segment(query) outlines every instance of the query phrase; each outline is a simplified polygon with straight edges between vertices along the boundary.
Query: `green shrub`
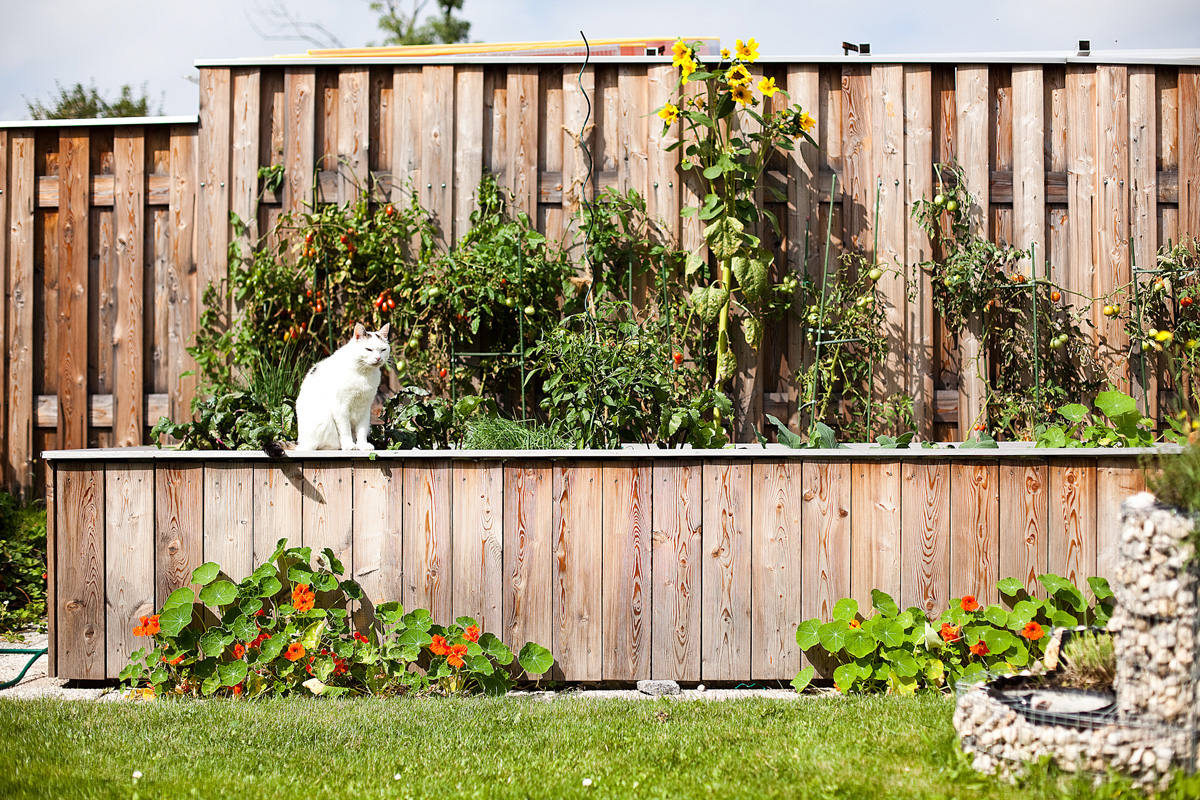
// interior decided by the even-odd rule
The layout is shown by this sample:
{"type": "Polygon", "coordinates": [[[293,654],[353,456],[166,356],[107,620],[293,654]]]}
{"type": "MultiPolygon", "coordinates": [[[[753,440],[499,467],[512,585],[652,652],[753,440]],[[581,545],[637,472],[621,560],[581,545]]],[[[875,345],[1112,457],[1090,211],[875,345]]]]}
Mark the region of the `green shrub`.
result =
{"type": "MultiPolygon", "coordinates": [[[[1082,592],[1063,577],[1046,573],[1038,578],[1048,594],[1045,600],[1029,597],[1019,580],[1011,577],[996,583],[1001,594],[1013,602],[1010,610],[998,604],[981,607],[971,595],[952,601],[950,607],[932,624],[918,607],[901,611],[895,601],[883,591],[872,590],[873,617],[861,618],[857,601],[845,597],[834,605],[832,622],[809,619],[798,626],[796,639],[813,660],[833,666],[833,679],[840,692],[880,692],[911,693],[924,689],[940,690],[993,673],[1013,673],[1041,658],[1052,627],[1105,624],[1111,615],[1113,596],[1106,579],[1095,577],[1087,579],[1095,601],[1090,607],[1082,592]]],[[[810,682],[816,670],[811,665],[800,672],[792,684],[800,691],[810,682]]]]}
{"type": "Polygon", "coordinates": [[[1200,447],[1193,445],[1184,448],[1182,452],[1176,455],[1163,455],[1157,458],[1158,472],[1150,471],[1147,477],[1147,486],[1157,497],[1159,503],[1193,514],[1200,511],[1200,447]]]}
{"type": "Polygon", "coordinates": [[[0,491],[0,633],[8,633],[41,621],[46,615],[46,510],[40,503],[23,506],[11,495],[0,491]]]}
{"type": "MultiPolygon", "coordinates": [[[[423,691],[502,694],[514,684],[508,668],[515,656],[494,634],[481,632],[475,619],[460,617],[448,625],[436,624],[427,610],[405,611],[398,602],[380,603],[371,616],[359,609],[357,625],[352,618],[352,605],[365,605],[363,590],[355,581],[339,579],[345,569],[328,547],[312,562],[311,548],[289,548],[282,538],[269,560],[237,584],[225,578],[216,562],[204,563],[193,572],[191,580],[202,587],[197,598],[191,588],[176,589],[156,615],[143,617],[133,634],[150,638],[147,646],[135,652],[119,677],[131,687],[148,687],[153,696],[218,695],[250,697],[287,694],[342,695],[392,695],[423,691]]],[[[554,662],[547,649],[528,642],[515,659],[530,674],[544,674],[554,662]]]]}

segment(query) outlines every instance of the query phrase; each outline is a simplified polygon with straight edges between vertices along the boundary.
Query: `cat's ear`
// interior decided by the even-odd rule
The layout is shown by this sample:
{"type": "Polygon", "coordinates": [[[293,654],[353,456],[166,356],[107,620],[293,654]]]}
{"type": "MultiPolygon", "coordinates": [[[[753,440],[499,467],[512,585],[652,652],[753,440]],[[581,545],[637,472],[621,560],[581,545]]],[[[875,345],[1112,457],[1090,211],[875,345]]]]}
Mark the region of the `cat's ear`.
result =
{"type": "Polygon", "coordinates": [[[385,339],[389,338],[390,327],[390,323],[385,323],[376,333],[381,337],[385,339]]]}
{"type": "Polygon", "coordinates": [[[366,332],[364,326],[360,323],[356,323],[354,329],[354,340],[362,339],[366,332]]]}

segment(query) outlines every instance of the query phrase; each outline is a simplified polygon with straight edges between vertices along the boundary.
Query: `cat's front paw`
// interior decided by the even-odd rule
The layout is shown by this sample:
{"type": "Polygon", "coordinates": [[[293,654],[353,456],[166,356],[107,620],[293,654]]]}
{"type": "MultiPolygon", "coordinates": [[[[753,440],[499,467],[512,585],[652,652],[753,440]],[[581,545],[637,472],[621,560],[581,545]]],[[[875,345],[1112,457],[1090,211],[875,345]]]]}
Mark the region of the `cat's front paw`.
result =
{"type": "Polygon", "coordinates": [[[363,442],[356,445],[356,449],[364,451],[371,451],[375,450],[375,446],[367,442],[363,442]]]}
{"type": "Polygon", "coordinates": [[[343,440],[339,442],[339,449],[345,451],[358,449],[353,440],[343,440]]]}

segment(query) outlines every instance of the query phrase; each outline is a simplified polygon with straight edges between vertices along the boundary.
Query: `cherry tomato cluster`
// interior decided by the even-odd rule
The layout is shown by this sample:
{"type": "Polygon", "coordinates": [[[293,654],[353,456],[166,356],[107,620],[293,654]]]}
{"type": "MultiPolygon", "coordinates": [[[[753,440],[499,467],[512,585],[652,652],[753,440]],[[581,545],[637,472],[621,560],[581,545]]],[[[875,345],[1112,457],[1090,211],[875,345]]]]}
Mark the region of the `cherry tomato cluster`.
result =
{"type": "Polygon", "coordinates": [[[301,335],[305,332],[307,328],[306,323],[301,322],[297,325],[293,325],[284,333],[283,337],[285,341],[299,339],[301,335]]]}
{"type": "Polygon", "coordinates": [[[381,311],[386,310],[395,310],[395,301],[390,290],[383,290],[373,303],[374,306],[381,311]]]}
{"type": "Polygon", "coordinates": [[[308,305],[315,313],[322,313],[325,309],[325,304],[322,291],[310,289],[306,291],[306,296],[309,300],[308,305]]]}

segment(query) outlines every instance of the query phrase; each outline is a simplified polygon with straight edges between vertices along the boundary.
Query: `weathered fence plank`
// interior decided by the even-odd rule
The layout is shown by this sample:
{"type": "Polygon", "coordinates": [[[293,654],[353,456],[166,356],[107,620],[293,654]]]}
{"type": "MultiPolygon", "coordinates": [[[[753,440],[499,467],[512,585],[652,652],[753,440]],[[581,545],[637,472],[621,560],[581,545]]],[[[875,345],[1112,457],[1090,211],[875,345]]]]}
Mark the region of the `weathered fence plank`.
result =
{"type": "Polygon", "coordinates": [[[206,462],[204,469],[203,496],[203,562],[216,562],[233,581],[239,581],[253,571],[253,512],[252,469],[236,463],[206,462]]]}
{"type": "Polygon", "coordinates": [[[451,489],[449,461],[408,461],[404,468],[403,561],[403,593],[400,599],[405,608],[427,608],[436,618],[449,619],[452,612],[451,521],[451,489]]]}
{"type": "Polygon", "coordinates": [[[1050,465],[1048,570],[1080,586],[1088,576],[1096,575],[1097,551],[1096,484],[1096,459],[1058,459],[1050,465]]]}
{"type": "Polygon", "coordinates": [[[555,566],[553,590],[554,628],[553,646],[557,661],[556,672],[581,680],[602,680],[602,581],[603,559],[602,527],[595,522],[603,512],[602,467],[592,462],[568,461],[555,464],[553,476],[553,539],[555,566]]]}
{"type": "Polygon", "coordinates": [[[505,464],[504,479],[505,492],[503,528],[504,532],[503,576],[504,580],[504,614],[500,637],[512,648],[520,648],[529,640],[548,646],[553,640],[553,578],[555,565],[553,515],[553,495],[554,479],[551,467],[535,462],[510,461],[505,464]]]}
{"type": "Polygon", "coordinates": [[[750,464],[706,461],[703,468],[704,499],[703,510],[701,582],[703,586],[701,628],[701,677],[705,680],[730,680],[751,670],[751,518],[753,489],[750,464]]]}
{"type": "Polygon", "coordinates": [[[653,486],[651,465],[632,462],[608,462],[603,467],[603,590],[602,635],[604,644],[603,671],[606,678],[629,681],[651,678],[651,652],[653,639],[651,565],[651,522],[653,486]]]}
{"type": "Polygon", "coordinates": [[[385,464],[374,470],[356,469],[353,476],[354,486],[352,532],[353,566],[352,577],[363,589],[365,599],[356,605],[355,624],[360,630],[365,629],[373,617],[373,609],[382,602],[398,601],[402,594],[403,543],[402,536],[403,498],[403,468],[401,464],[385,464]]]}
{"type": "Polygon", "coordinates": [[[118,264],[116,301],[118,318],[113,332],[116,342],[116,356],[113,379],[113,445],[118,446],[136,446],[143,443],[145,423],[143,411],[145,380],[144,341],[144,228],[145,142],[144,129],[139,127],[128,130],[116,130],[114,138],[115,176],[116,189],[114,197],[118,264]]]}
{"type": "Polygon", "coordinates": [[[795,641],[796,626],[803,617],[803,586],[804,582],[802,525],[803,507],[802,493],[803,482],[801,465],[793,462],[757,462],[753,464],[751,484],[753,488],[751,537],[751,676],[756,680],[790,680],[801,668],[801,653],[795,641]]]}
{"type": "Polygon", "coordinates": [[[59,445],[68,448],[87,447],[88,300],[89,284],[88,246],[88,202],[86,194],[89,170],[89,136],[63,134],[59,140],[59,170],[63,188],[59,195],[57,266],[57,390],[59,405],[57,432],[59,445]]]}
{"type": "Polygon", "coordinates": [[[266,466],[256,466],[253,470],[252,506],[253,510],[253,566],[256,568],[264,563],[274,551],[280,539],[286,539],[288,547],[300,547],[303,543],[304,492],[306,483],[303,465],[298,462],[266,466]]]}
{"type": "Polygon", "coordinates": [[[803,466],[803,504],[802,515],[804,580],[803,587],[803,617],[830,621],[836,600],[851,595],[851,579],[851,465],[848,461],[806,462],[803,466]]]}
{"type": "Polygon", "coordinates": [[[999,528],[1000,532],[999,575],[1003,578],[1014,577],[1021,581],[1030,596],[1045,595],[1037,576],[1047,571],[1048,504],[1048,475],[1046,462],[1017,462],[1002,462],[999,466],[999,489],[1000,495],[999,528]]]}
{"type": "Polygon", "coordinates": [[[105,471],[104,503],[105,593],[107,639],[106,646],[106,678],[116,678],[133,652],[141,648],[145,640],[134,636],[133,629],[139,624],[139,617],[153,615],[158,607],[155,603],[155,480],[153,464],[128,463],[108,466],[105,471]]]}
{"type": "Polygon", "coordinates": [[[894,598],[900,597],[902,580],[901,564],[901,464],[898,460],[885,462],[857,462],[852,464],[851,474],[850,557],[850,596],[858,601],[860,612],[868,617],[872,612],[871,589],[880,589],[894,598]]]}
{"type": "Polygon", "coordinates": [[[968,595],[975,596],[982,605],[1000,599],[995,585],[999,578],[999,468],[993,463],[958,463],[952,468],[951,541],[951,563],[950,596],[954,598],[968,595]]]}
{"type": "Polygon", "coordinates": [[[57,670],[60,675],[77,679],[99,680],[107,677],[106,664],[107,637],[105,599],[105,482],[103,465],[85,463],[80,465],[62,465],[56,469],[60,487],[55,496],[58,503],[55,526],[56,546],[55,562],[56,576],[55,636],[57,670]]]}
{"type": "Polygon", "coordinates": [[[483,630],[499,629],[503,619],[503,560],[504,516],[501,504],[504,496],[504,471],[502,465],[494,463],[455,461],[453,474],[454,486],[452,523],[453,617],[465,615],[476,619],[483,630]]]}
{"type": "Polygon", "coordinates": [[[701,577],[703,506],[703,468],[699,461],[679,461],[669,464],[656,463],[654,471],[653,538],[652,563],[655,575],[650,597],[653,604],[652,625],[652,670],[654,678],[698,682],[701,672],[701,577]]]}
{"type": "Polygon", "coordinates": [[[155,578],[155,608],[160,607],[174,590],[188,586],[193,570],[204,562],[203,543],[203,465],[195,463],[163,463],[155,468],[155,549],[156,555],[155,578]]]}
{"type": "Polygon", "coordinates": [[[35,137],[31,134],[13,133],[9,139],[9,175],[7,184],[10,214],[9,227],[0,234],[8,236],[8,285],[9,305],[6,355],[8,370],[7,397],[7,441],[5,479],[24,496],[34,491],[32,471],[34,395],[33,364],[35,343],[33,337],[35,313],[43,311],[35,307],[34,272],[35,233],[34,204],[35,176],[35,137]]]}
{"type": "Polygon", "coordinates": [[[950,494],[951,486],[950,465],[942,463],[904,462],[902,466],[901,555],[902,570],[900,603],[902,607],[919,607],[928,614],[946,606],[950,598],[950,527],[951,521],[950,494]]]}

